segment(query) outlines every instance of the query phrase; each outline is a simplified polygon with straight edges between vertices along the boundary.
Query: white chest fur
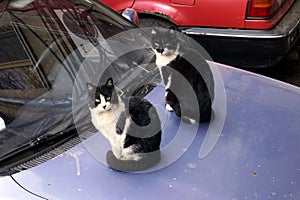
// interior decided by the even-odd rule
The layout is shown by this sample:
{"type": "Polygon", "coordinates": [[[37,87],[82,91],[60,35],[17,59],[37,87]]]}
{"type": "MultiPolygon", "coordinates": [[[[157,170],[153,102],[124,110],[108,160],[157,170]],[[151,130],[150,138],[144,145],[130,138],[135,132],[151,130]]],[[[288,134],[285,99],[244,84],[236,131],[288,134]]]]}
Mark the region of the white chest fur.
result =
{"type": "Polygon", "coordinates": [[[139,154],[134,153],[134,145],[131,145],[131,146],[124,149],[124,142],[127,135],[128,134],[126,134],[131,122],[130,117],[126,118],[125,123],[125,125],[123,131],[121,135],[116,133],[116,126],[121,114],[124,110],[124,103],[119,103],[119,106],[112,110],[107,112],[99,112],[99,110],[94,108],[95,109],[90,109],[91,113],[91,117],[93,125],[108,139],[111,145],[114,156],[118,159],[125,160],[138,160],[141,158],[139,154]]]}
{"type": "Polygon", "coordinates": [[[171,55],[164,55],[160,53],[156,53],[156,65],[159,67],[168,65],[169,63],[176,59],[176,58],[178,54],[179,53],[175,53],[171,55]]]}
{"type": "Polygon", "coordinates": [[[179,54],[179,45],[178,43],[176,50],[170,50],[167,48],[166,47],[162,53],[161,53],[154,49],[154,50],[156,57],[156,65],[159,67],[168,65],[169,63],[176,59],[176,58],[179,54]]]}
{"type": "Polygon", "coordinates": [[[119,118],[124,109],[124,105],[123,103],[119,103],[117,107],[109,111],[101,112],[95,108],[94,109],[90,109],[91,111],[91,119],[93,124],[109,141],[112,147],[122,148],[123,146],[124,140],[126,136],[125,134],[120,135],[116,133],[116,125],[119,118]]]}

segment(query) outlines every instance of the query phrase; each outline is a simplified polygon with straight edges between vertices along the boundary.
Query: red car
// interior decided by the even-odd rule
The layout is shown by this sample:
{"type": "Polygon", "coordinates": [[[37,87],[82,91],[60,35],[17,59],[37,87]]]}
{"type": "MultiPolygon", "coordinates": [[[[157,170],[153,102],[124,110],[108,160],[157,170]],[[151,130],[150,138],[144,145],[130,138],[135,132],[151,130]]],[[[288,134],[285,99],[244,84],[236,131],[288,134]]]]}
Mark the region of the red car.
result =
{"type": "Polygon", "coordinates": [[[116,11],[121,11],[129,7],[133,8],[139,13],[140,21],[140,26],[153,26],[168,27],[175,24],[181,31],[191,36],[199,42],[208,52],[215,61],[241,67],[264,67],[271,66],[279,62],[296,43],[299,37],[300,23],[300,0],[113,0],[101,0],[116,11]]]}

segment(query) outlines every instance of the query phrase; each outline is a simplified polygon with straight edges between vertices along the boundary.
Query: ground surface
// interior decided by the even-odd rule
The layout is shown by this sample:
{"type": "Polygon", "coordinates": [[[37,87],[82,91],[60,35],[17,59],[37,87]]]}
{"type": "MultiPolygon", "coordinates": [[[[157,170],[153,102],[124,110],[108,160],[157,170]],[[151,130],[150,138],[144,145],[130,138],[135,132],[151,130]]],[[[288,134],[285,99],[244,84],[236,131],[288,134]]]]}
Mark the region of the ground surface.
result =
{"type": "Polygon", "coordinates": [[[300,87],[300,59],[298,58],[298,54],[296,49],[294,49],[277,65],[273,67],[264,69],[252,69],[248,71],[250,71],[264,75],[272,78],[286,82],[297,86],[300,87]]]}

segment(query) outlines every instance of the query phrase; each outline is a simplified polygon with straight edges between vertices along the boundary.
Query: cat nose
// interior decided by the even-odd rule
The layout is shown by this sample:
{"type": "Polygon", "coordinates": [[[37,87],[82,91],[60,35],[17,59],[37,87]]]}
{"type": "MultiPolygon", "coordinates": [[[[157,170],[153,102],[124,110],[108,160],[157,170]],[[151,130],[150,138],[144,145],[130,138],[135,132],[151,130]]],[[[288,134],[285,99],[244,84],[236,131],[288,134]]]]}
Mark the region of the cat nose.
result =
{"type": "Polygon", "coordinates": [[[159,53],[161,53],[165,50],[163,49],[157,49],[155,50],[159,53]]]}
{"type": "Polygon", "coordinates": [[[104,110],[106,107],[106,105],[104,105],[103,108],[104,110]]]}

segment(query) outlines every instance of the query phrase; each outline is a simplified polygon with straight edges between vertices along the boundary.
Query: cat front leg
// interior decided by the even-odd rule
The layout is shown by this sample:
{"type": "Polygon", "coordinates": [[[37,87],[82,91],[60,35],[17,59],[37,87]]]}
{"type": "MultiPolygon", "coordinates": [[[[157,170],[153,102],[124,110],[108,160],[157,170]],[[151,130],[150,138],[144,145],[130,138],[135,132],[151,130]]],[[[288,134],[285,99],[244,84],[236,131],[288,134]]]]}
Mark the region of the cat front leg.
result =
{"type": "Polygon", "coordinates": [[[112,151],[114,155],[117,159],[121,159],[122,154],[122,150],[121,149],[117,147],[112,145],[112,151]]]}
{"type": "Polygon", "coordinates": [[[172,112],[174,111],[172,107],[171,108],[170,104],[166,104],[165,107],[167,111],[172,112]]]}
{"type": "Polygon", "coordinates": [[[166,101],[166,107],[167,111],[168,109],[172,111],[173,113],[174,111],[176,115],[180,117],[181,115],[181,108],[178,100],[176,96],[171,90],[167,89],[167,94],[165,99],[166,101]]]}
{"type": "MultiPolygon", "coordinates": [[[[168,102],[166,102],[165,107],[167,111],[172,112],[173,112],[173,108],[171,106],[168,102]]],[[[165,98],[166,100],[169,92],[167,89],[165,92],[165,98]]]]}
{"type": "Polygon", "coordinates": [[[121,160],[132,160],[137,161],[141,159],[142,158],[140,153],[135,153],[135,149],[136,149],[133,145],[131,146],[126,148],[122,150],[122,153],[121,160]]]}

